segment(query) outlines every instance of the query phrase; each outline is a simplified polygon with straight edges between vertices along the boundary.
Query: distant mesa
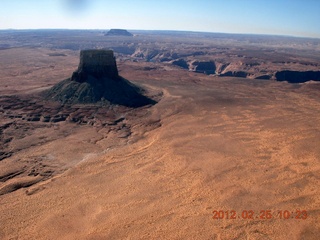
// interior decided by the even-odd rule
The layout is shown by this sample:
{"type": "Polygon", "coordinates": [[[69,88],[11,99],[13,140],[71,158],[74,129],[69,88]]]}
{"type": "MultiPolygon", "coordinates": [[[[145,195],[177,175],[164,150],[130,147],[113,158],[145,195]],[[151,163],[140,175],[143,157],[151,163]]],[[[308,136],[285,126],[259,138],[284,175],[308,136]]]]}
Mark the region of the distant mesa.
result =
{"type": "Polygon", "coordinates": [[[133,34],[132,34],[126,30],[122,29],[111,29],[110,31],[105,34],[105,36],[133,36],[133,34]]]}
{"type": "Polygon", "coordinates": [[[138,107],[156,103],[155,101],[143,95],[145,91],[140,87],[133,84],[127,80],[119,76],[115,58],[112,50],[82,50],[80,53],[80,62],[77,70],[72,74],[71,78],[62,81],[55,85],[49,90],[45,92],[45,97],[46,99],[60,102],[64,104],[84,104],[101,103],[121,105],[129,107],[138,107]]]}

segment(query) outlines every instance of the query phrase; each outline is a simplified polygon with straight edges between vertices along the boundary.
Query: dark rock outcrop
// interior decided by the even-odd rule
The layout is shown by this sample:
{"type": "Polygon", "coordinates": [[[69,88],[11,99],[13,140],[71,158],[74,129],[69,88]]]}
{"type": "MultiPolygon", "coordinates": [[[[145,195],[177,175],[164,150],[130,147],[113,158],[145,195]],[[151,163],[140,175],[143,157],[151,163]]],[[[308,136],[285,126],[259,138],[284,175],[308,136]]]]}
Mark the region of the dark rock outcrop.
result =
{"type": "Polygon", "coordinates": [[[80,54],[80,63],[78,67],[78,70],[73,73],[71,78],[65,80],[60,82],[54,86],[48,91],[44,93],[46,99],[60,102],[64,104],[80,104],[97,103],[122,105],[129,107],[138,107],[150,104],[156,104],[154,100],[150,99],[143,95],[144,91],[143,89],[135,85],[118,75],[117,67],[113,51],[109,50],[82,50],[80,54]]]}
{"type": "Polygon", "coordinates": [[[156,61],[155,57],[156,58],[157,58],[160,52],[159,50],[155,49],[149,49],[143,53],[143,56],[147,62],[154,61],[156,61]]]}
{"type": "Polygon", "coordinates": [[[262,75],[257,77],[254,79],[265,80],[270,80],[271,78],[271,76],[269,75],[262,75]]]}
{"type": "Polygon", "coordinates": [[[275,74],[275,77],[277,81],[287,81],[290,83],[303,83],[311,80],[316,81],[320,81],[320,71],[292,71],[286,70],[284,71],[280,71],[275,74]]]}
{"type": "Polygon", "coordinates": [[[223,72],[230,64],[231,63],[225,63],[221,65],[217,71],[219,74],[223,72]]]}
{"type": "Polygon", "coordinates": [[[148,62],[152,61],[156,61],[159,57],[160,50],[156,49],[149,48],[145,49],[141,49],[140,47],[135,50],[134,54],[132,54],[132,57],[136,58],[140,58],[143,59],[148,62]]]}
{"type": "Polygon", "coordinates": [[[248,73],[243,71],[228,71],[222,74],[219,75],[222,77],[235,77],[246,78],[248,75],[248,73]]]}
{"type": "Polygon", "coordinates": [[[71,79],[73,81],[80,82],[80,83],[88,81],[89,76],[96,77],[94,78],[99,79],[105,77],[113,79],[118,79],[119,77],[115,59],[114,55],[112,50],[84,50],[80,52],[80,62],[78,68],[78,70],[73,73],[71,79]]]}
{"type": "Polygon", "coordinates": [[[126,30],[122,29],[111,29],[110,31],[105,34],[105,36],[133,36],[133,34],[132,34],[126,30]]]}
{"type": "Polygon", "coordinates": [[[192,63],[192,70],[196,72],[208,74],[215,74],[216,68],[216,66],[214,62],[212,61],[196,61],[192,63]]]}
{"type": "Polygon", "coordinates": [[[182,68],[187,69],[189,68],[188,63],[183,59],[180,59],[172,61],[172,64],[178,66],[182,68]]]}

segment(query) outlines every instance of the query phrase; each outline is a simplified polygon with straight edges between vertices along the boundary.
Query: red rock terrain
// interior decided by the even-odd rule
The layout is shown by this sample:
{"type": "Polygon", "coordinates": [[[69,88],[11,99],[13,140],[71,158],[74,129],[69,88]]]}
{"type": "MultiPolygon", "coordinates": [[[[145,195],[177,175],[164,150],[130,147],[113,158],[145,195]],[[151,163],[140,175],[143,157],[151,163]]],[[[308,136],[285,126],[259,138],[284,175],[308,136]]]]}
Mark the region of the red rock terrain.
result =
{"type": "Polygon", "coordinates": [[[34,38],[39,32],[16,33],[2,33],[0,56],[1,69],[0,128],[1,153],[0,168],[0,239],[318,239],[320,232],[319,168],[320,120],[320,87],[317,81],[294,84],[273,79],[277,71],[319,71],[319,46],[317,40],[263,37],[230,36],[189,34],[183,35],[135,32],[135,37],[111,39],[99,32],[59,32],[41,35],[42,39],[34,38]],[[115,104],[64,104],[43,99],[40,94],[64,79],[70,78],[78,65],[79,51],[71,50],[78,46],[87,48],[92,46],[113,48],[116,53],[119,75],[146,90],[147,96],[159,103],[136,108],[115,104]],[[246,78],[204,74],[172,64],[175,59],[184,59],[185,64],[212,62],[218,72],[235,71],[248,73],[246,78]],[[271,80],[250,79],[261,74],[272,75],[271,80]],[[21,46],[28,41],[32,46],[21,46]],[[133,55],[137,49],[141,55],[133,55]]]}

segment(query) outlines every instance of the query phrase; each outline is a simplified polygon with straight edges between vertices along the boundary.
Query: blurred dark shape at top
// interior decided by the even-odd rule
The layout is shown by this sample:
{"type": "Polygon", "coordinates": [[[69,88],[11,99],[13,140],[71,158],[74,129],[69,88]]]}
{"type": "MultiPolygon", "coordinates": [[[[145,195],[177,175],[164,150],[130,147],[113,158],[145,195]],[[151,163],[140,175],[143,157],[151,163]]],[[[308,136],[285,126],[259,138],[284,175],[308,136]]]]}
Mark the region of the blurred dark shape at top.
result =
{"type": "Polygon", "coordinates": [[[90,1],[88,0],[64,0],[65,4],[67,10],[74,13],[82,13],[89,9],[90,1]]]}

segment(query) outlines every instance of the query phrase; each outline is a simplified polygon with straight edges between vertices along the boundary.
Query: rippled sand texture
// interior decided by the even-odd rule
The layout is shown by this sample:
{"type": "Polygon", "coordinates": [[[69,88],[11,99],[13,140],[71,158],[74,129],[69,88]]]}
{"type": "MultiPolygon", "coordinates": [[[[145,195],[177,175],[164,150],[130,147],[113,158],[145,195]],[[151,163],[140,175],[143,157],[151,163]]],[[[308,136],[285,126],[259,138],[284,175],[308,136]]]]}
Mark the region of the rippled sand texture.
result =
{"type": "MultiPolygon", "coordinates": [[[[127,141],[104,150],[96,141],[90,147],[91,151],[84,152],[90,133],[80,129],[76,138],[84,141],[76,141],[78,151],[83,152],[83,160],[64,172],[46,181],[0,196],[0,239],[317,239],[320,235],[320,147],[320,99],[319,84],[313,83],[298,85],[274,82],[229,78],[219,79],[175,69],[159,69],[145,73],[133,64],[122,68],[122,75],[154,89],[163,91],[162,101],[148,110],[152,118],[161,120],[161,127],[144,133],[141,139],[133,142],[127,141]],[[244,210],[255,212],[254,218],[263,210],[271,210],[274,214],[272,219],[212,219],[214,210],[236,211],[239,217],[244,210]],[[281,219],[276,213],[280,211],[307,210],[308,216],[307,220],[281,219]],[[93,147],[95,143],[100,146],[98,150],[93,147]]],[[[63,146],[68,154],[76,149],[68,143],[69,138],[60,138],[59,144],[63,146]]],[[[143,125],[132,126],[133,135],[144,132],[143,125]]],[[[57,156],[63,156],[63,152],[58,150],[57,156]]],[[[110,141],[111,136],[105,136],[105,141],[110,141]]],[[[59,146],[56,142],[50,147],[59,146]]],[[[44,147],[43,154],[47,154],[44,147]]]]}

